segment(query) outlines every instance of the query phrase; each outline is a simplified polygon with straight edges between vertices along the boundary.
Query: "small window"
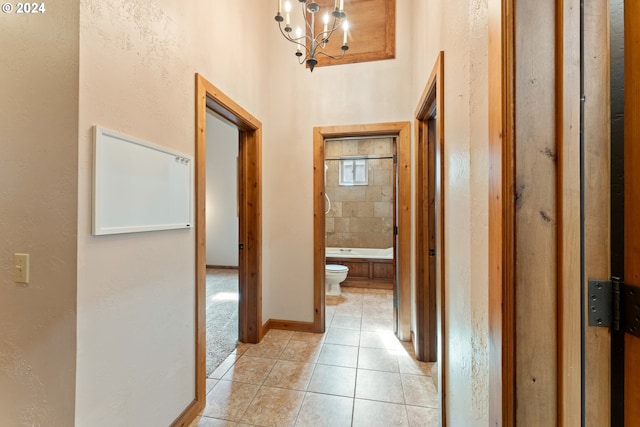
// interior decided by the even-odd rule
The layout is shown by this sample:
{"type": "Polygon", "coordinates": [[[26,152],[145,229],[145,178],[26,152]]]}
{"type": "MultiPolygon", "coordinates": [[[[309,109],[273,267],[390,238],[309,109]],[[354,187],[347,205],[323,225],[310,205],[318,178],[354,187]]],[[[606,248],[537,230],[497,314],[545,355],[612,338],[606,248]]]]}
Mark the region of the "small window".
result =
{"type": "Polygon", "coordinates": [[[368,176],[366,159],[340,159],[339,178],[339,183],[341,186],[368,185],[368,176]]]}

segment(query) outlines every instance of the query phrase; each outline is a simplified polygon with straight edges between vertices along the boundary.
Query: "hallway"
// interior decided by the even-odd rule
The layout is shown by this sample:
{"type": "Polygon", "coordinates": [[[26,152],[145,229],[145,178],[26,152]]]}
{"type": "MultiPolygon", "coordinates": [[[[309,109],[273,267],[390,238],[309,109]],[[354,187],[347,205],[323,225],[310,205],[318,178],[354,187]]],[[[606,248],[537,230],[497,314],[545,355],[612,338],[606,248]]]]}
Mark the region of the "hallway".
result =
{"type": "Polygon", "coordinates": [[[207,378],[207,404],[201,416],[192,423],[192,427],[257,425],[336,426],[387,426],[391,425],[438,426],[438,402],[434,364],[416,361],[410,343],[400,343],[392,332],[393,295],[391,291],[353,288],[344,288],[341,297],[327,297],[326,319],[328,328],[325,334],[316,334],[277,330],[270,330],[259,345],[242,344],[207,378]]]}

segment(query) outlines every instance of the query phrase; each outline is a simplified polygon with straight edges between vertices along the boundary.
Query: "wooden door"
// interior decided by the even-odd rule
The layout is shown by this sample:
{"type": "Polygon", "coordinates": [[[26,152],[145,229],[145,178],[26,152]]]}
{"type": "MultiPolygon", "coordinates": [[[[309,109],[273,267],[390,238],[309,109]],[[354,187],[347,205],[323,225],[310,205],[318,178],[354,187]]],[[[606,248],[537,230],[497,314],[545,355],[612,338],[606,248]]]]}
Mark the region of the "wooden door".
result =
{"type": "MultiPolygon", "coordinates": [[[[640,286],[640,224],[638,212],[640,212],[640,3],[636,0],[627,0],[624,4],[624,38],[625,61],[624,96],[624,259],[624,282],[629,285],[640,286]]],[[[629,333],[630,325],[625,325],[624,346],[624,427],[640,426],[640,338],[629,333]]],[[[634,291],[629,290],[622,295],[634,291]]],[[[623,306],[629,306],[623,302],[623,306]]]]}

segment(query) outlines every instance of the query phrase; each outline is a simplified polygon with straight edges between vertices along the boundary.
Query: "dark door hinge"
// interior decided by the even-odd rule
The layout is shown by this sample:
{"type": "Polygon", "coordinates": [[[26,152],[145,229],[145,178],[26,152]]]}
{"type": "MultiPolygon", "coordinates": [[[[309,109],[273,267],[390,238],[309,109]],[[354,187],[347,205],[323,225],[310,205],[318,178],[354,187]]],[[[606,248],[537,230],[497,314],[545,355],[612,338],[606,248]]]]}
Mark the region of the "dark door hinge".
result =
{"type": "Polygon", "coordinates": [[[428,251],[428,255],[431,256],[435,256],[435,249],[431,248],[428,251]]]}
{"type": "Polygon", "coordinates": [[[243,243],[239,243],[239,250],[243,250],[244,249],[244,245],[243,243]]]}
{"type": "Polygon", "coordinates": [[[588,322],[589,326],[595,326],[610,327],[616,331],[623,331],[640,338],[640,287],[624,283],[620,278],[613,276],[611,280],[596,280],[590,279],[588,283],[589,300],[588,315],[588,322]]]}
{"type": "Polygon", "coordinates": [[[396,235],[398,235],[398,227],[396,226],[395,225],[393,231],[394,235],[398,236],[396,235]]]}

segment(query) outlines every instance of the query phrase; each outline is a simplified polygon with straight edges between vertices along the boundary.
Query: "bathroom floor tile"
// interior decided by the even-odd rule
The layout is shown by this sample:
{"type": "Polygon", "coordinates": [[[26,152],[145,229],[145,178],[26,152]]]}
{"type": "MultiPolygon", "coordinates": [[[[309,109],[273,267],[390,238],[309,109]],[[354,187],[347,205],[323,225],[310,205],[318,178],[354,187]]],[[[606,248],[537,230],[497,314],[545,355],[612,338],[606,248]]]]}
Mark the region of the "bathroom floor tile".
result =
{"type": "Polygon", "coordinates": [[[351,426],[353,406],[353,398],[313,393],[308,392],[305,396],[301,409],[296,422],[296,426],[303,427],[347,427],[351,426]]]}
{"type": "Polygon", "coordinates": [[[275,425],[294,426],[391,426],[402,425],[436,427],[438,422],[437,364],[416,361],[413,343],[400,341],[393,332],[393,291],[345,287],[339,297],[327,297],[325,317],[326,332],[322,334],[276,330],[270,330],[259,345],[239,343],[236,349],[206,380],[207,394],[205,409],[190,427],[208,427],[229,426],[246,427],[275,425]]]}
{"type": "Polygon", "coordinates": [[[192,423],[189,427],[234,427],[239,425],[235,422],[226,420],[222,420],[214,418],[206,417],[197,417],[192,423]]]}
{"type": "Polygon", "coordinates": [[[264,382],[265,387],[266,386],[278,387],[299,390],[306,390],[315,366],[310,363],[303,363],[284,360],[279,360],[272,369],[264,382]]]}
{"type": "Polygon", "coordinates": [[[410,427],[438,427],[438,417],[439,419],[438,409],[421,407],[411,406],[407,405],[406,408],[410,427]]]}
{"type": "Polygon", "coordinates": [[[422,362],[417,360],[413,357],[408,354],[404,354],[400,353],[398,357],[399,367],[401,373],[404,374],[422,375],[431,376],[433,368],[434,362],[422,362]]]}
{"type": "Polygon", "coordinates": [[[263,340],[287,340],[291,339],[294,334],[294,331],[279,330],[275,329],[271,329],[264,335],[263,340]]]}
{"type": "Polygon", "coordinates": [[[356,368],[358,361],[358,347],[332,344],[324,344],[317,362],[318,364],[338,366],[356,368]]]}
{"type": "Polygon", "coordinates": [[[354,315],[336,314],[333,318],[331,325],[331,328],[336,328],[356,330],[360,331],[361,327],[361,323],[362,317],[358,315],[354,315]]]}
{"type": "Polygon", "coordinates": [[[362,330],[373,331],[384,331],[393,332],[393,321],[392,317],[388,316],[382,317],[372,317],[363,315],[362,322],[362,330]]]}
{"type": "Polygon", "coordinates": [[[259,385],[220,380],[209,393],[206,398],[206,405],[202,415],[208,417],[234,421],[239,421],[259,389],[259,385]]]}
{"type": "Polygon", "coordinates": [[[362,331],[360,337],[360,347],[375,348],[379,348],[399,351],[404,351],[404,348],[393,332],[387,331],[362,331]]]}
{"type": "Polygon", "coordinates": [[[355,305],[345,305],[337,306],[339,307],[335,310],[335,314],[349,315],[354,316],[362,316],[363,312],[363,308],[361,305],[357,305],[353,304],[355,305]]]}
{"type": "Polygon", "coordinates": [[[368,348],[362,347],[359,349],[358,364],[358,369],[365,369],[399,373],[398,358],[395,350],[368,348]]]}
{"type": "Polygon", "coordinates": [[[434,408],[438,408],[438,394],[431,377],[420,375],[414,375],[402,374],[401,378],[404,394],[405,401],[407,405],[411,405],[434,408]]]}
{"type": "Polygon", "coordinates": [[[329,328],[326,334],[324,344],[336,344],[354,346],[358,346],[360,338],[360,331],[336,328],[329,328]]]}
{"type": "Polygon", "coordinates": [[[350,397],[354,396],[356,373],[356,369],[352,368],[341,367],[325,365],[316,365],[315,369],[308,387],[306,391],[350,397]]]}
{"type": "Polygon", "coordinates": [[[322,342],[304,341],[300,341],[290,340],[280,356],[280,360],[286,360],[309,363],[315,363],[319,356],[322,346],[322,342]]]}
{"type": "Polygon", "coordinates": [[[254,357],[244,355],[229,369],[222,379],[229,381],[257,384],[262,384],[275,364],[276,360],[266,358],[254,357]]]}
{"type": "Polygon", "coordinates": [[[267,426],[293,426],[301,406],[305,393],[301,391],[283,389],[279,388],[262,386],[247,409],[241,421],[252,425],[267,426]]]}
{"type": "Polygon", "coordinates": [[[301,332],[297,331],[291,336],[291,341],[317,342],[322,342],[324,339],[324,334],[320,333],[301,332]]]}
{"type": "Polygon", "coordinates": [[[377,427],[404,426],[408,425],[407,411],[404,405],[366,400],[355,399],[354,405],[353,422],[353,427],[377,427]]]}
{"type": "Polygon", "coordinates": [[[206,393],[208,394],[219,381],[220,380],[207,378],[206,381],[206,393]]]}
{"type": "Polygon", "coordinates": [[[289,341],[288,339],[278,339],[274,338],[268,339],[264,338],[261,342],[252,346],[245,351],[244,356],[260,357],[274,359],[278,359],[284,349],[287,345],[289,341]]]}
{"type": "Polygon", "coordinates": [[[358,369],[356,381],[356,392],[355,397],[361,399],[367,399],[385,402],[405,404],[401,378],[400,374],[396,373],[358,369]]]}

